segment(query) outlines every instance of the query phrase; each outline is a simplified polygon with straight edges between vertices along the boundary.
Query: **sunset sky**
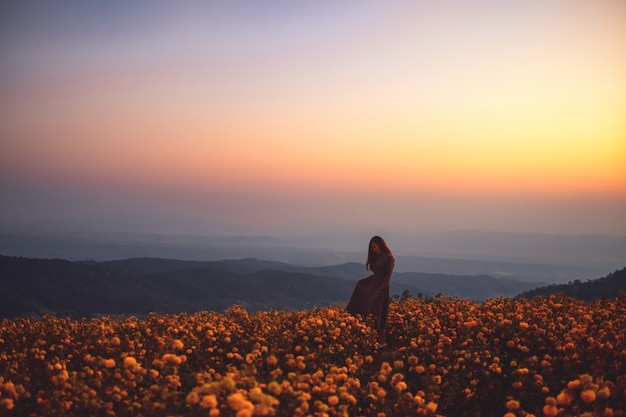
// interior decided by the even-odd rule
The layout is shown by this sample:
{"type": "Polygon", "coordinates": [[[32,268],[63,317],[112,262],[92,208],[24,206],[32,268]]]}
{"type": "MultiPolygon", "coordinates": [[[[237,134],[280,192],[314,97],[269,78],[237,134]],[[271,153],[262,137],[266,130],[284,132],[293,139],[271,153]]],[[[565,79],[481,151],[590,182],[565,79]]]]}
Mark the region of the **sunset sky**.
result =
{"type": "Polygon", "coordinates": [[[3,0],[0,7],[0,221],[2,228],[49,226],[100,230],[227,234],[351,227],[364,229],[412,231],[479,230],[626,235],[626,4],[623,0],[479,1],[225,1],[219,2],[101,1],[28,2],[3,0]]]}

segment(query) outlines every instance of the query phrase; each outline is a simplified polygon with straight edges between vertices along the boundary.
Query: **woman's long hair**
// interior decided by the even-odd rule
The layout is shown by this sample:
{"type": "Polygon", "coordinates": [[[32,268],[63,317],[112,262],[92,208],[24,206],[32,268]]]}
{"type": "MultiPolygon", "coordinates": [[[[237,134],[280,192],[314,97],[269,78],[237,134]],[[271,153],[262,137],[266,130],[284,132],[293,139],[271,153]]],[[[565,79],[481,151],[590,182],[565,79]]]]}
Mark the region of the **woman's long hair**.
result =
{"type": "Polygon", "coordinates": [[[375,264],[379,257],[372,249],[372,243],[376,244],[381,248],[381,253],[392,254],[391,250],[389,248],[384,239],[379,236],[373,236],[370,240],[368,247],[368,254],[366,264],[366,269],[371,271],[374,264],[375,264]]]}

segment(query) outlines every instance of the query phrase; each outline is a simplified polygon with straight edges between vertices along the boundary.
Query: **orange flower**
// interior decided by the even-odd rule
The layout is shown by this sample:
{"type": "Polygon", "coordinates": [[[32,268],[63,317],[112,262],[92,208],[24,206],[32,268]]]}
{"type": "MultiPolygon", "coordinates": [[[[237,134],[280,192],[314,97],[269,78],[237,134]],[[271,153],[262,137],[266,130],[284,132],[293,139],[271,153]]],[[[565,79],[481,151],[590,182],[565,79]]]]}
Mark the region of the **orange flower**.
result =
{"type": "Polygon", "coordinates": [[[543,412],[544,416],[549,417],[556,417],[558,413],[558,410],[556,406],[548,404],[546,404],[543,408],[543,412]]]}
{"type": "Polygon", "coordinates": [[[608,386],[606,386],[597,391],[597,398],[603,400],[605,400],[609,398],[611,393],[610,394],[610,390],[608,386]]]}
{"type": "Polygon", "coordinates": [[[123,362],[124,368],[128,369],[132,371],[136,371],[140,369],[141,367],[138,363],[136,359],[133,357],[126,357],[123,362]]]}
{"type": "Polygon", "coordinates": [[[183,349],[184,345],[182,341],[179,339],[175,339],[172,344],[172,348],[176,350],[178,350],[183,349]]]}
{"type": "Polygon", "coordinates": [[[577,379],[569,382],[568,381],[567,388],[573,390],[579,388],[581,384],[581,380],[577,379]]]}
{"type": "Polygon", "coordinates": [[[235,393],[228,396],[227,400],[229,405],[234,411],[238,411],[247,409],[250,410],[254,409],[254,405],[250,401],[246,400],[244,396],[240,393],[235,393]]]}
{"type": "Polygon", "coordinates": [[[216,408],[218,403],[216,395],[212,394],[208,395],[204,395],[202,398],[200,405],[204,408],[216,408]]]}
{"type": "Polygon", "coordinates": [[[427,412],[432,413],[434,414],[436,411],[438,407],[438,405],[437,404],[433,402],[429,402],[426,406],[425,408],[427,412]]]}
{"type": "Polygon", "coordinates": [[[116,363],[114,359],[105,359],[103,362],[103,366],[106,368],[112,368],[116,366],[116,363]]]}
{"type": "Polygon", "coordinates": [[[573,400],[572,396],[566,391],[564,390],[557,395],[556,399],[558,404],[561,405],[570,405],[573,400]]]}
{"type": "Polygon", "coordinates": [[[271,355],[267,357],[266,362],[268,366],[274,367],[278,364],[278,360],[275,355],[271,355]]]}
{"type": "Polygon", "coordinates": [[[580,395],[580,397],[583,401],[587,403],[591,403],[595,401],[596,397],[596,393],[594,390],[590,389],[585,389],[587,390],[582,391],[580,395]]]}
{"type": "Polygon", "coordinates": [[[0,409],[12,410],[14,407],[14,400],[10,398],[5,398],[0,400],[0,409]]]}
{"type": "Polygon", "coordinates": [[[519,401],[513,400],[509,400],[506,404],[506,409],[510,411],[518,410],[520,408],[520,404],[519,401]]]}

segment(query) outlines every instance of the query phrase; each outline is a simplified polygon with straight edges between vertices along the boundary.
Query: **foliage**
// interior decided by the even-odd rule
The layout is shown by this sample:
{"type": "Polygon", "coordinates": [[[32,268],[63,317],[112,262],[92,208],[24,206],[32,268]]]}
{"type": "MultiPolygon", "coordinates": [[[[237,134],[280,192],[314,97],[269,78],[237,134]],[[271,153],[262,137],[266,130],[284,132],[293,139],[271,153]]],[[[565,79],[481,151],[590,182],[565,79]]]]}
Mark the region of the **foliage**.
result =
{"type": "Polygon", "coordinates": [[[0,416],[302,416],[387,416],[424,415],[463,416],[626,416],[626,297],[588,302],[562,297],[524,299],[498,298],[479,303],[455,298],[409,299],[391,305],[388,329],[389,348],[378,351],[374,349],[375,335],[368,322],[351,316],[340,306],[288,312],[268,310],[251,314],[237,305],[221,313],[206,312],[174,315],[151,314],[144,319],[131,318],[79,320],[47,316],[40,320],[26,319],[2,320],[0,330],[0,416]]]}
{"type": "Polygon", "coordinates": [[[589,301],[601,297],[614,296],[622,291],[626,293],[626,267],[609,274],[605,277],[583,282],[577,280],[564,284],[555,284],[523,292],[519,295],[522,297],[531,298],[535,296],[548,296],[551,294],[558,294],[589,301]]]}

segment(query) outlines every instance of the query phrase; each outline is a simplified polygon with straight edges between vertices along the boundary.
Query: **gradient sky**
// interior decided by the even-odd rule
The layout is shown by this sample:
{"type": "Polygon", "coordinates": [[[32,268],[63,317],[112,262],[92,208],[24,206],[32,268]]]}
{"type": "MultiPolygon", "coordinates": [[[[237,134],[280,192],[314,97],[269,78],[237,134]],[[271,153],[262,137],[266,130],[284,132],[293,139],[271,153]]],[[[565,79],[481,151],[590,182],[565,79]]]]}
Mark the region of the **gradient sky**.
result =
{"type": "Polygon", "coordinates": [[[378,230],[422,231],[477,229],[532,232],[626,234],[626,3],[622,0],[485,1],[229,1],[219,2],[97,1],[29,2],[3,0],[0,6],[0,210],[3,228],[25,225],[52,225],[110,230],[207,233],[264,232],[285,228],[351,227],[378,230]]]}

